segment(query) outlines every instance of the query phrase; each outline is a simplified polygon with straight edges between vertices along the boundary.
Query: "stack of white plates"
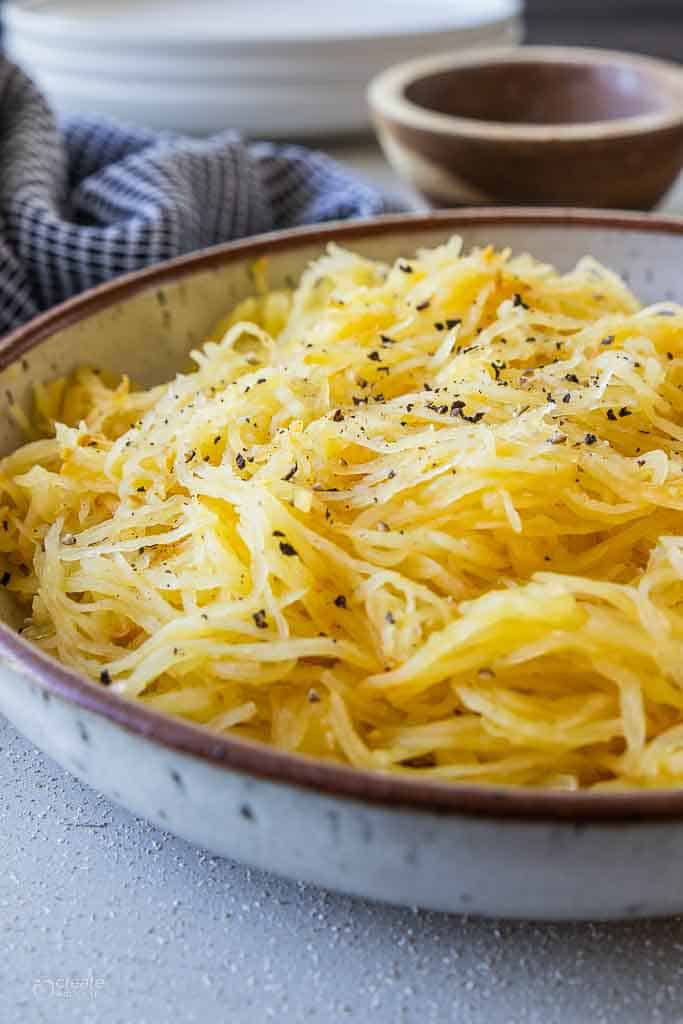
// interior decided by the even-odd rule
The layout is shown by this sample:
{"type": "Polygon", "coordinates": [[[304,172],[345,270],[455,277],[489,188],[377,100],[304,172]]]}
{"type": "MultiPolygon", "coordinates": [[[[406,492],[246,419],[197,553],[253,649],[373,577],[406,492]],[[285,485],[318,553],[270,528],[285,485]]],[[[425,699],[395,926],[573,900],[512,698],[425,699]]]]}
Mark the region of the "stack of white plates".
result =
{"type": "Polygon", "coordinates": [[[521,0],[239,0],[14,0],[4,6],[5,51],[34,77],[60,114],[95,112],[177,132],[203,134],[233,128],[251,136],[296,137],[323,136],[364,131],[368,122],[364,86],[382,68],[420,54],[479,46],[515,44],[521,36],[521,0]]]}

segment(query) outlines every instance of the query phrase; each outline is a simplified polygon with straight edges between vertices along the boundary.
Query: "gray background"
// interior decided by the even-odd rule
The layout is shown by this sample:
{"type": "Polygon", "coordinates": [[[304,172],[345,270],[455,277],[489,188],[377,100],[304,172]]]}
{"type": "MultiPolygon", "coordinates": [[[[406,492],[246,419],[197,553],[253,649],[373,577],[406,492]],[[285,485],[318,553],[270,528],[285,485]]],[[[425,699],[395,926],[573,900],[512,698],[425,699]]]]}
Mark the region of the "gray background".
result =
{"type": "Polygon", "coordinates": [[[683,60],[683,0],[526,0],[526,42],[533,43],[596,46],[615,49],[632,50],[676,61],[683,60]]]}
{"type": "Polygon", "coordinates": [[[80,784],[29,745],[0,718],[0,1020],[5,1024],[93,1022],[100,1024],[154,1024],[158,1022],[256,1024],[262,1021],[448,1024],[644,1024],[683,1021],[683,918],[627,924],[539,925],[485,921],[375,905],[269,877],[212,856],[139,821],[80,784]],[[84,990],[65,987],[65,979],[89,983],[84,990]]]}

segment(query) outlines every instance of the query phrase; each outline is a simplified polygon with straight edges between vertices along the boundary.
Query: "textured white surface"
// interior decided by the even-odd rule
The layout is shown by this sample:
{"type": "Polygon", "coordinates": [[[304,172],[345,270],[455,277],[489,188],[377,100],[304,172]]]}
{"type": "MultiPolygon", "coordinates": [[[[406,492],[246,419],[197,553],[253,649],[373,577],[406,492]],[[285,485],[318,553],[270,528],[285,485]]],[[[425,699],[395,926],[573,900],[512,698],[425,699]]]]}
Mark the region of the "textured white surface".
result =
{"type": "Polygon", "coordinates": [[[0,968],[0,1021],[27,1024],[153,1024],[163,1021],[258,1024],[262,1021],[451,1024],[672,1024],[683,1019],[683,919],[620,925],[534,925],[498,923],[377,906],[277,880],[213,857],[137,820],[79,784],[28,745],[5,723],[0,724],[0,864],[0,918],[3,928],[0,968]],[[88,988],[76,990],[72,981],[89,981],[88,988]]]}
{"type": "MultiPolygon", "coordinates": [[[[542,925],[499,923],[378,906],[278,880],[213,857],[136,819],[83,786],[33,748],[0,719],[0,949],[0,1021],[10,1024],[156,1024],[161,1021],[258,1024],[262,1021],[425,1024],[683,1024],[683,919],[611,925],[542,925]]],[[[360,148],[335,153],[385,185],[393,182],[373,149],[360,148]]],[[[665,206],[666,212],[683,213],[681,184],[665,206]]]]}

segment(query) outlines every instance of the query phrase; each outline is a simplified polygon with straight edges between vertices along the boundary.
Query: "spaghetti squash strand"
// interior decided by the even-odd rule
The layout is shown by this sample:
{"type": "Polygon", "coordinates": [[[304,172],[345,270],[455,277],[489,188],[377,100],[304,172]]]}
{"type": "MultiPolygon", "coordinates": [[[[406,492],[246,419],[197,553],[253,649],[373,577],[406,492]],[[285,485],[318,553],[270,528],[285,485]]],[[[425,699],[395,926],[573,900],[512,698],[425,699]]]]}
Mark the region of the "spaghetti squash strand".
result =
{"type": "Polygon", "coordinates": [[[683,311],[668,301],[643,310],[620,279],[588,256],[565,275],[529,256],[480,247],[468,252],[455,240],[388,265],[333,247],[305,271],[296,289],[260,290],[225,315],[201,351],[193,353],[196,370],[147,391],[86,368],[65,379],[38,385],[29,443],[0,462],[0,579],[25,610],[24,636],[84,674],[152,708],[290,750],[379,770],[446,780],[575,787],[664,786],[683,784],[683,311]]]}

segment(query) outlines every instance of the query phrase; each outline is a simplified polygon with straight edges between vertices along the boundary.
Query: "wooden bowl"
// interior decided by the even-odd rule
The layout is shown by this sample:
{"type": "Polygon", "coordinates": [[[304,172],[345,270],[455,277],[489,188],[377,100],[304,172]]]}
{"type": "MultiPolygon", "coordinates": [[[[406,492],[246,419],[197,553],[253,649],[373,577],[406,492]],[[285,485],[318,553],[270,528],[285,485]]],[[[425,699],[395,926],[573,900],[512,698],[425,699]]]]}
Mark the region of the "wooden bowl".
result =
{"type": "Polygon", "coordinates": [[[437,206],[466,203],[555,204],[630,209],[652,209],[673,183],[683,166],[683,67],[641,56],[586,48],[528,47],[477,51],[465,56],[448,54],[407,62],[384,71],[369,85],[369,101],[381,144],[394,169],[437,206]]]}

